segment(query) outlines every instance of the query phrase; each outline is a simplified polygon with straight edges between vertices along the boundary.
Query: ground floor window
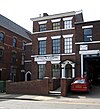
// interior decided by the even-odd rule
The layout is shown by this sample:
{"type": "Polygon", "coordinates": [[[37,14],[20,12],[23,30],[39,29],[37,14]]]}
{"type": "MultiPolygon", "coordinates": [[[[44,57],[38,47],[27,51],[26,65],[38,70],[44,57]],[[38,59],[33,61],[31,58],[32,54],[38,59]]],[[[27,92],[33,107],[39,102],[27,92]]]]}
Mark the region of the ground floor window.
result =
{"type": "Polygon", "coordinates": [[[60,78],[60,64],[53,64],[52,67],[53,77],[60,78]]]}
{"type": "Polygon", "coordinates": [[[40,64],[39,67],[39,79],[43,79],[45,76],[45,64],[40,64]]]}

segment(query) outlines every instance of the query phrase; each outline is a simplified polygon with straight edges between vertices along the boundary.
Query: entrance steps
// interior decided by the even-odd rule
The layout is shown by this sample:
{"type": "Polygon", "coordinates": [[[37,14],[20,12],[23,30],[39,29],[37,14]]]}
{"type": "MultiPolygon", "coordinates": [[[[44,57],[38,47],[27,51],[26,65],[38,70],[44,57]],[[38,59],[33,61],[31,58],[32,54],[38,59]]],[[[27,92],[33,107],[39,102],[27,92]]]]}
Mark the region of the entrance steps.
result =
{"type": "Polygon", "coordinates": [[[61,94],[61,87],[59,87],[59,88],[53,91],[49,91],[49,95],[51,95],[60,96],[61,94]]]}

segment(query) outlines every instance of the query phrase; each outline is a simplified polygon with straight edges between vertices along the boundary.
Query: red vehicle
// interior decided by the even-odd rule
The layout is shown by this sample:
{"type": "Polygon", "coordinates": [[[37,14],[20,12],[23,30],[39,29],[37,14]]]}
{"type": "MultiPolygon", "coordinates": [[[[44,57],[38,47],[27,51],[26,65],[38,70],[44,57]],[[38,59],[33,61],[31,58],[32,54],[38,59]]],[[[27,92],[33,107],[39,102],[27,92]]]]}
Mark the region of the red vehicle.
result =
{"type": "Polygon", "coordinates": [[[89,92],[91,87],[91,83],[88,79],[79,77],[75,78],[71,84],[71,91],[84,92],[89,92]]]}

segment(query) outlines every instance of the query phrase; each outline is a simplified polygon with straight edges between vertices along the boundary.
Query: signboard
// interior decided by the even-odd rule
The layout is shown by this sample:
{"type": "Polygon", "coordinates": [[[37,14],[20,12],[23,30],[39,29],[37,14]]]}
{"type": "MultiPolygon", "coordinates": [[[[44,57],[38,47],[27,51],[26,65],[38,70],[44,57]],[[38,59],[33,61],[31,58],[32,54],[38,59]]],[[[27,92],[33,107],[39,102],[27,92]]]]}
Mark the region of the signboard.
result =
{"type": "Polygon", "coordinates": [[[80,45],[80,50],[88,50],[88,45],[80,45]]]}
{"type": "Polygon", "coordinates": [[[35,62],[40,61],[38,62],[43,61],[59,61],[60,60],[60,56],[55,55],[52,55],[48,56],[35,56],[34,61],[37,61],[35,62]]]}

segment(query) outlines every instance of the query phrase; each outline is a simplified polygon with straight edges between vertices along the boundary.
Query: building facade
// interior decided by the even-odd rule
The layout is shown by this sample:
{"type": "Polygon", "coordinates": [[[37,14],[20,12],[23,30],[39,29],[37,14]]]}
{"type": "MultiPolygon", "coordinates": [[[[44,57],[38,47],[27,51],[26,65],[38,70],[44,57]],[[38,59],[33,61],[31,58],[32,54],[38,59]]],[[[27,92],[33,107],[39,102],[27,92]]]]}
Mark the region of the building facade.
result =
{"type": "Polygon", "coordinates": [[[31,40],[31,33],[25,29],[13,22],[9,19],[5,17],[0,14],[0,80],[8,80],[17,81],[21,81],[25,79],[25,75],[24,63],[25,51],[24,53],[25,47],[25,43],[30,42],[31,40]]]}
{"type": "Polygon", "coordinates": [[[75,25],[75,37],[76,53],[76,64],[77,62],[76,69],[77,75],[83,76],[85,74],[90,79],[92,79],[94,84],[100,84],[100,21],[91,21],[87,22],[77,23],[75,25]]]}
{"type": "Polygon", "coordinates": [[[31,18],[31,19],[33,22],[33,26],[32,45],[32,51],[33,51],[31,56],[32,58],[32,71],[31,73],[32,79],[42,79],[46,77],[48,77],[51,79],[60,79],[61,77],[64,78],[71,78],[75,77],[76,73],[76,68],[75,70],[76,63],[76,59],[75,52],[76,54],[75,45],[75,23],[78,22],[83,22],[83,16],[81,11],[75,12],[76,11],[71,11],[73,12],[61,13],[62,14],[49,15],[46,13],[43,14],[43,16],[40,16],[36,18],[31,18]]]}

